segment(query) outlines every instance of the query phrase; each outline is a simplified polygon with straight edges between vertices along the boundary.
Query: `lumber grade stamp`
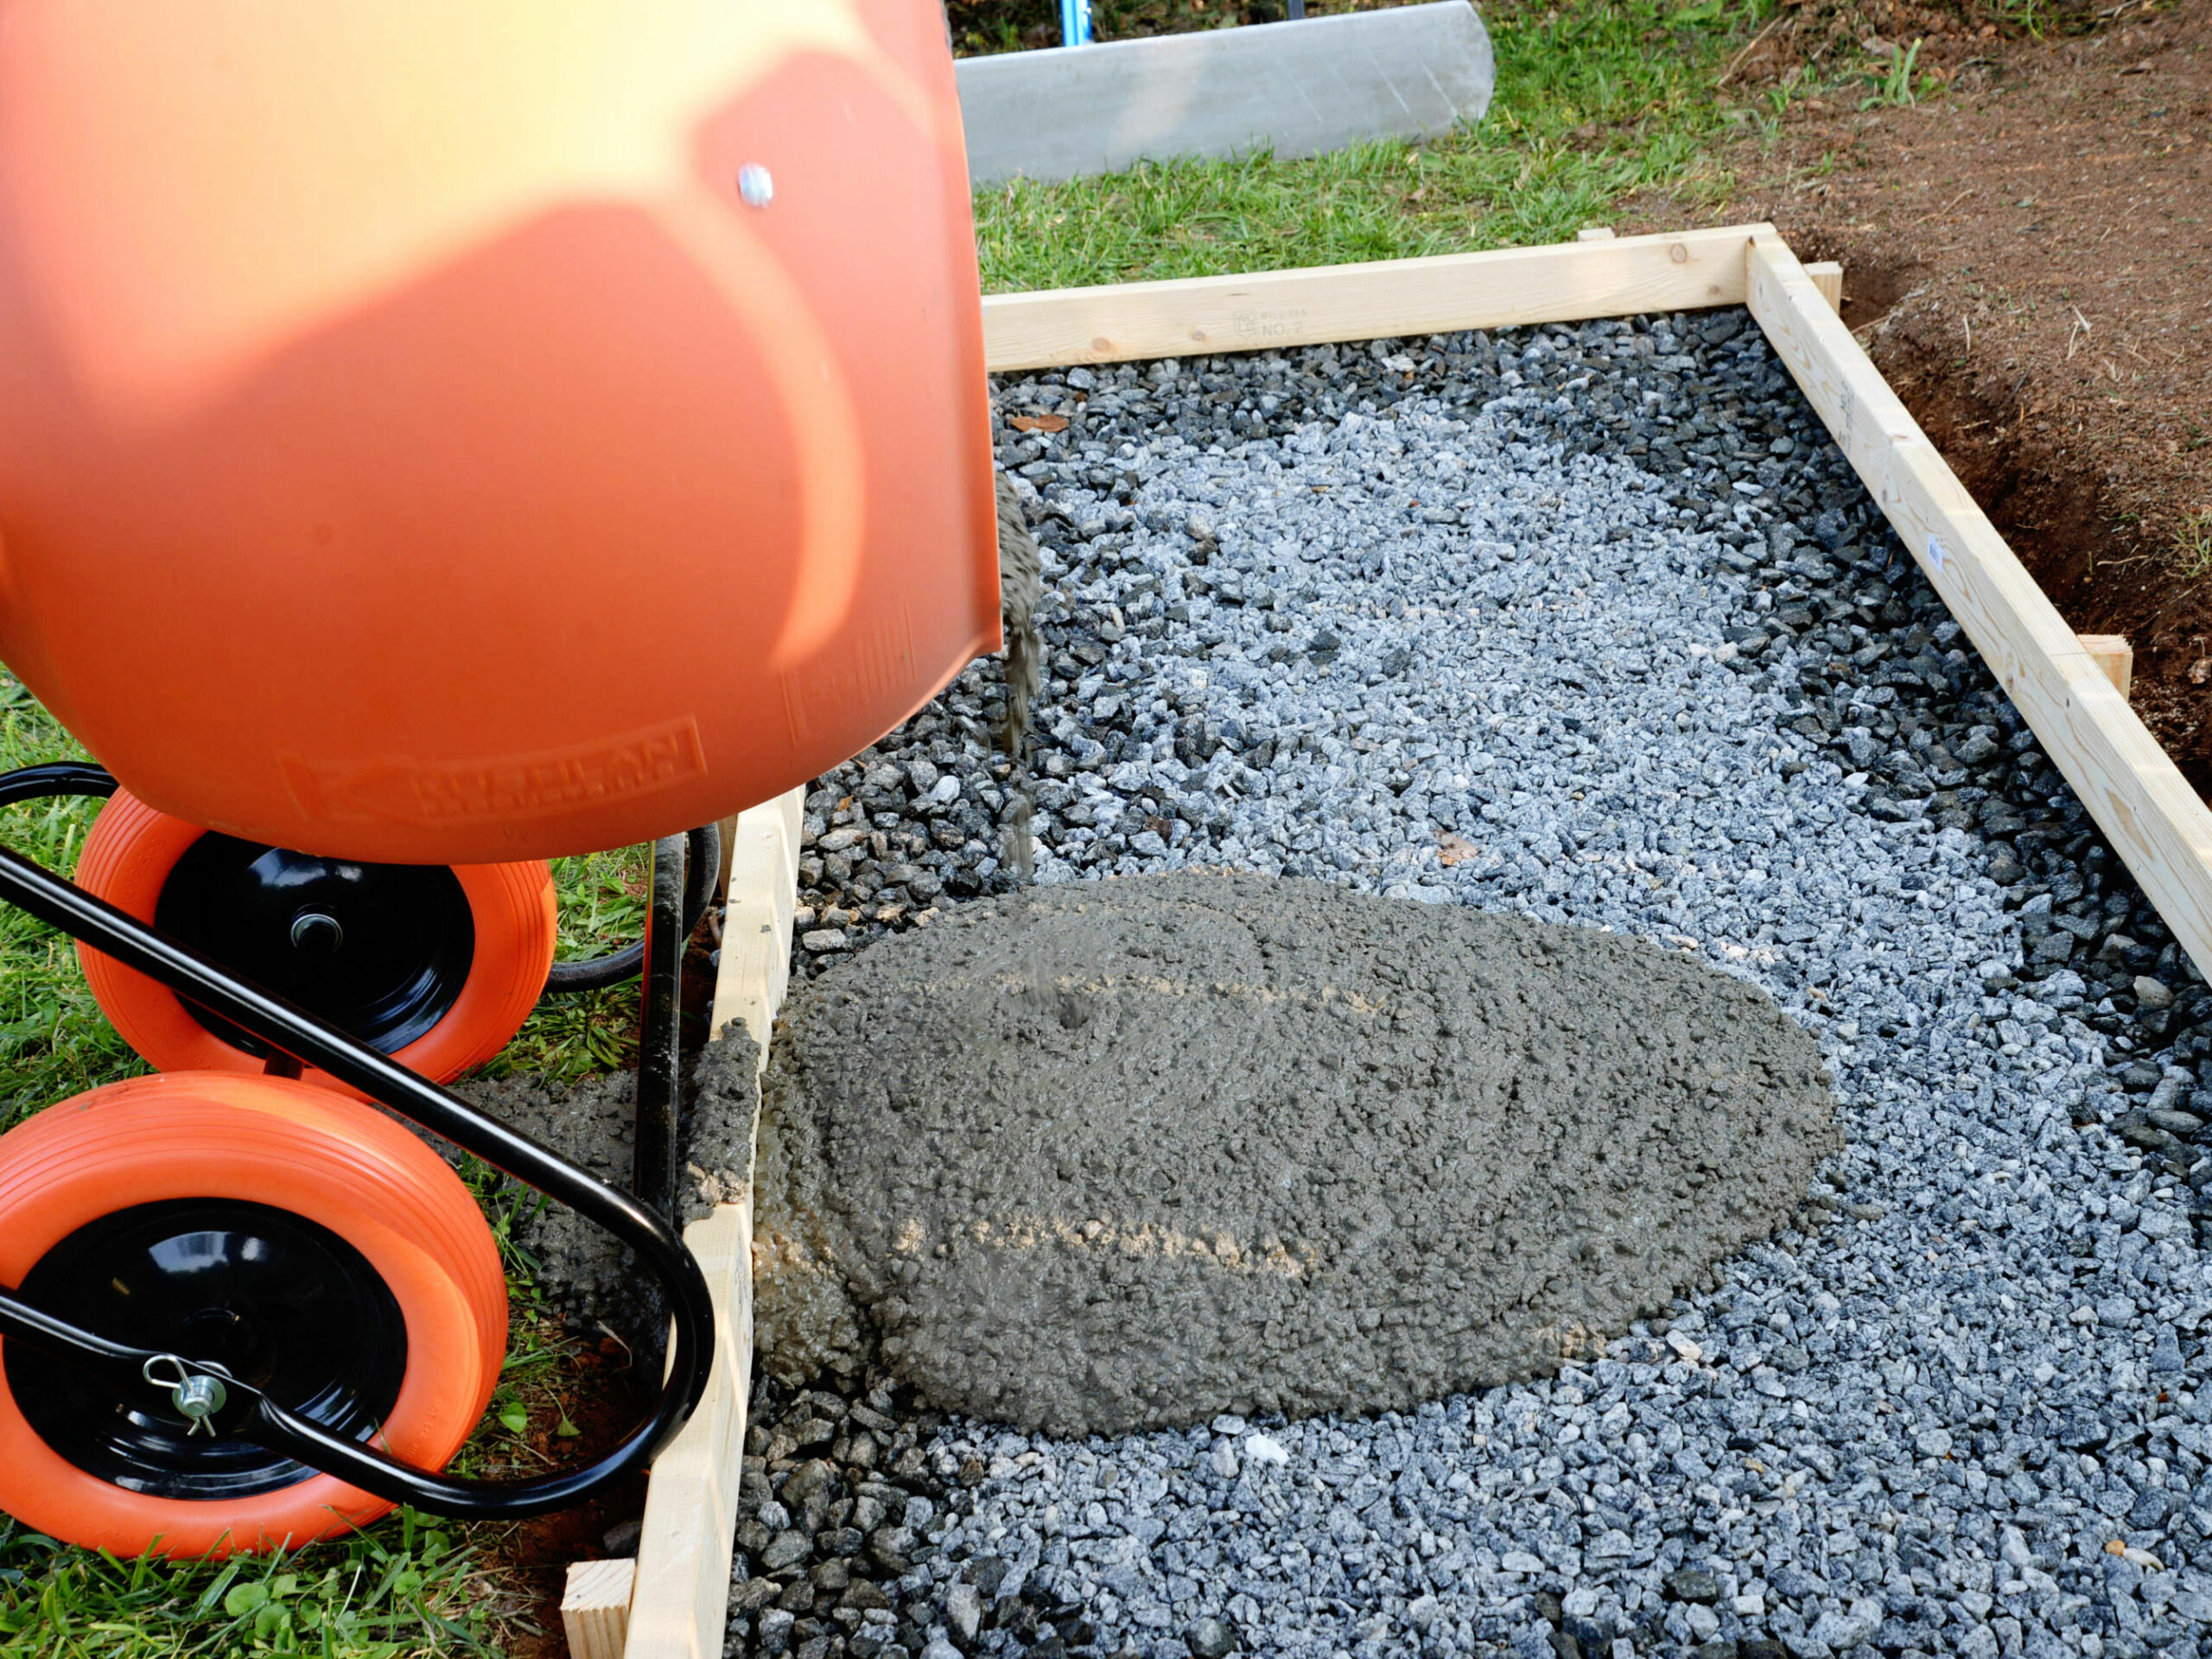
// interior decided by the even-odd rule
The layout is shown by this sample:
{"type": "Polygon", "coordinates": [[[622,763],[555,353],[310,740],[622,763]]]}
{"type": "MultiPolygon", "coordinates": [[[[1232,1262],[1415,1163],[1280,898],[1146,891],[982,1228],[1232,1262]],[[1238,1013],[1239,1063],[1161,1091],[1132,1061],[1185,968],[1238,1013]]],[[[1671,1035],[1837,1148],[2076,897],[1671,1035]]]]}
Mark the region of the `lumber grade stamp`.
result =
{"type": "MultiPolygon", "coordinates": [[[[652,1466],[636,1561],[578,1563],[571,1567],[562,1612],[574,1659],[718,1659],[723,1646],[753,1357],[752,1205],[749,1154],[746,1193],[684,1229],[684,1238],[707,1278],[716,1311],[715,1354],[706,1393],[687,1424],[652,1466]]],[[[795,790],[739,816],[730,836],[722,938],[709,1034],[717,1037],[734,1020],[748,1028],[764,1067],[773,1022],[787,987],[804,791],[795,790]]]]}

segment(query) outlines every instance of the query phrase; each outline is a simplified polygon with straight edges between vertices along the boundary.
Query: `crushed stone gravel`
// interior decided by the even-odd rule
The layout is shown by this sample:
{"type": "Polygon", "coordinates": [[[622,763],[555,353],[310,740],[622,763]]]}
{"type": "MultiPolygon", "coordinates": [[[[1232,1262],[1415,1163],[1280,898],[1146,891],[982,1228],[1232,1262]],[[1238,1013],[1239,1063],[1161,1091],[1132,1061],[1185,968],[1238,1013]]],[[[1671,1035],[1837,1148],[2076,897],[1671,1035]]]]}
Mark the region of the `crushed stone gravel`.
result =
{"type": "MultiPolygon", "coordinates": [[[[1557,1376],[1386,1413],[1071,1440],[912,1416],[915,1494],[871,1531],[853,1525],[865,1471],[753,1440],[753,1518],[793,1516],[792,1481],[855,1507],[830,1532],[789,1526],[741,1556],[732,1652],[949,1659],[956,1654],[1728,1656],[2198,1654],[2212,1619],[2212,1399],[2203,1384],[2212,997],[1964,641],[1740,311],[1039,374],[1000,386],[1001,413],[1065,416],[1065,429],[1001,434],[1044,558],[1034,863],[1044,883],[1218,864],[1642,935],[1756,982],[1822,1046],[1846,1142],[1808,1196],[1834,1222],[1745,1249],[1706,1288],[1557,1376]]],[[[997,665],[987,663],[808,797],[801,975],[1006,881],[996,849],[1014,801],[988,736],[1003,711],[997,665]]]]}

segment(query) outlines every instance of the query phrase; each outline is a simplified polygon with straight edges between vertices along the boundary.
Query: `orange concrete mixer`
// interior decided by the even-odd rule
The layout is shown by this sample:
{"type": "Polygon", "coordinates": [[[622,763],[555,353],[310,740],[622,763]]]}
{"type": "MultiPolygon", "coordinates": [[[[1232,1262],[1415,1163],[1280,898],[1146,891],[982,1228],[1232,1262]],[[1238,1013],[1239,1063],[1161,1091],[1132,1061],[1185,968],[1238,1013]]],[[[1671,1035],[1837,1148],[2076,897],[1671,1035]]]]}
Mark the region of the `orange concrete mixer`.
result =
{"type": "Polygon", "coordinates": [[[678,1426],[703,1385],[709,1327],[703,1282],[653,1192],[621,1194],[471,1109],[436,1085],[503,1044],[544,985],[553,938],[545,858],[670,836],[777,795],[860,751],[999,639],[995,540],[976,260],[953,71],[938,0],[391,0],[328,8],[272,0],[0,0],[0,656],[99,761],[0,778],[0,800],[112,791],[73,883],[0,853],[0,895],[77,936],[104,1007],[162,1073],[92,1091],[0,1135],[0,1507],[58,1536],[127,1552],[248,1548],[356,1524],[397,1500],[451,1514],[524,1514],[567,1502],[637,1465],[678,1426]],[[497,1487],[437,1473],[478,1420],[500,1364],[505,1298],[488,1230],[449,1168],[363,1099],[432,1128],[615,1230],[662,1281],[677,1321],[667,1389],[650,1421],[586,1469],[497,1487]]]}
{"type": "Polygon", "coordinates": [[[957,110],[939,8],[925,0],[829,4],[389,0],[335,10],[252,0],[168,6],[130,0],[6,0],[0,82],[0,656],[141,801],[207,829],[317,854],[389,861],[479,863],[601,849],[715,819],[819,774],[896,724],[996,637],[998,609],[980,308],[957,110]]]}

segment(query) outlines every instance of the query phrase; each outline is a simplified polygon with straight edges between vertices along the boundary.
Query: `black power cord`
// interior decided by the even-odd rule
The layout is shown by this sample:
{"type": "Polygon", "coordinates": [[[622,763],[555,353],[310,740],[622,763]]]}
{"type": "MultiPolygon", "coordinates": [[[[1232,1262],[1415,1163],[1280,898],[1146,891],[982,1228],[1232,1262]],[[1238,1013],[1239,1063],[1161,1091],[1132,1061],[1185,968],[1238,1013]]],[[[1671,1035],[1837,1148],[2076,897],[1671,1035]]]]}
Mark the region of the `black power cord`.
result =
{"type": "MultiPolygon", "coordinates": [[[[568,995],[606,988],[637,976],[643,965],[645,945],[642,940],[604,957],[552,964],[543,995],[568,995]]],[[[721,836],[719,825],[712,823],[690,830],[688,835],[688,879],[683,911],[683,932],[687,940],[697,925],[714,894],[721,863],[721,836]]]]}

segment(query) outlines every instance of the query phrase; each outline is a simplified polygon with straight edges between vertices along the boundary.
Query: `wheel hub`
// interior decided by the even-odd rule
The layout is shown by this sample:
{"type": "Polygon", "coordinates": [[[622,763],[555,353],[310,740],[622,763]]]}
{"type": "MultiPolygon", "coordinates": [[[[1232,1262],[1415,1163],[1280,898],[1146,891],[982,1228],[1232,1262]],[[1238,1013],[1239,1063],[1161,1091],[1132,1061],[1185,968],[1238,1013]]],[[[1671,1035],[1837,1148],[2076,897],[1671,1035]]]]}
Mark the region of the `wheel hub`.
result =
{"type": "MultiPolygon", "coordinates": [[[[335,1232],[286,1211],[238,1200],[184,1199],[138,1205],[101,1217],[54,1244],[25,1277],[21,1294],[109,1338],[214,1365],[333,1433],[358,1440],[376,1431],[396,1402],[407,1360],[405,1323],[397,1301],[369,1262],[335,1232]]],[[[251,1496],[295,1484],[315,1471],[235,1435],[211,1434],[153,1389],[119,1398],[79,1372],[11,1344],[3,1351],[7,1383],[27,1421],[51,1449],[75,1466],[124,1489],[163,1497],[210,1500],[251,1496]]]]}
{"type": "Polygon", "coordinates": [[[343,926],[334,918],[308,909],[295,916],[289,930],[289,939],[295,948],[307,957],[330,957],[344,947],[343,926]]]}
{"type": "MultiPolygon", "coordinates": [[[[220,962],[255,984],[284,996],[385,1053],[394,1053],[427,1033],[449,1012],[467,980],[474,954],[474,928],[467,898],[452,871],[445,867],[366,864],[325,859],[208,833],[180,856],[163,884],[154,920],[156,927],[220,962]]],[[[247,1053],[266,1055],[267,1045],[188,1002],[200,1024],[247,1053]]]]}

